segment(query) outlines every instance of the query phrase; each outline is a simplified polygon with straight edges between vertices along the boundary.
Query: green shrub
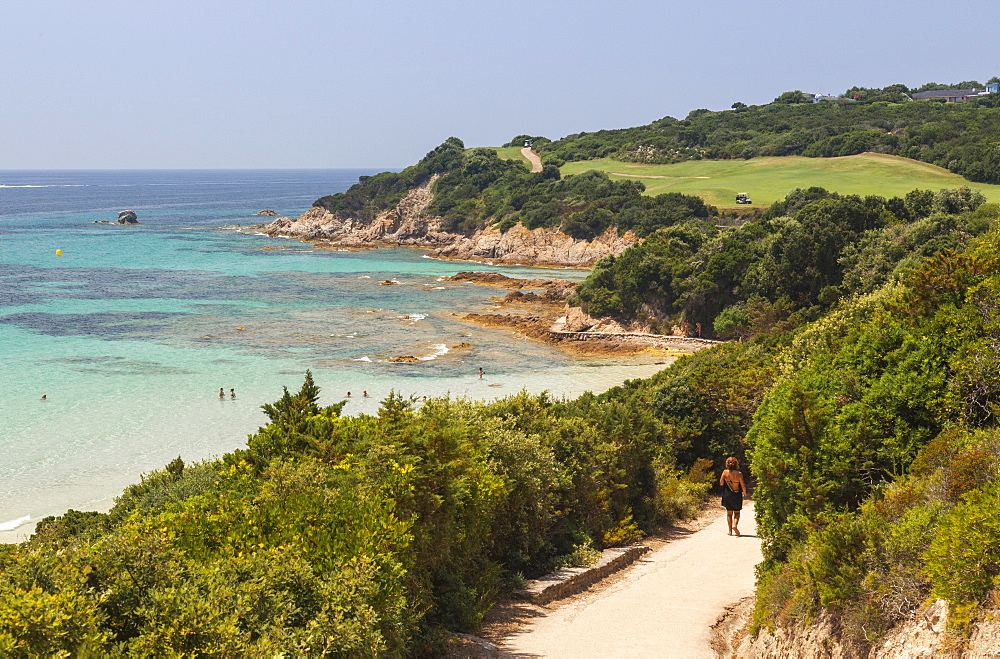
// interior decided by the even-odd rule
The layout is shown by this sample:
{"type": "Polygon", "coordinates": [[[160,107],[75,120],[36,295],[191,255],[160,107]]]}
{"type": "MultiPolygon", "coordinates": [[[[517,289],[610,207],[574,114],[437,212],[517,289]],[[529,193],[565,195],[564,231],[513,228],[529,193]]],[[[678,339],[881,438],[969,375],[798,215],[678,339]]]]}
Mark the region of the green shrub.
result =
{"type": "Polygon", "coordinates": [[[602,552],[594,547],[588,538],[583,538],[573,549],[570,553],[562,555],[555,560],[553,564],[553,569],[557,570],[562,568],[581,567],[589,567],[594,564],[601,558],[602,552]]]}
{"type": "Polygon", "coordinates": [[[986,487],[966,493],[961,502],[945,516],[924,558],[927,562],[926,571],[932,585],[932,595],[946,599],[958,606],[976,606],[984,602],[990,590],[1000,584],[1000,554],[995,550],[1000,544],[1000,520],[995,511],[997,501],[1000,496],[1000,484],[994,483],[986,487]]]}
{"type": "Polygon", "coordinates": [[[693,518],[701,511],[703,503],[714,481],[714,475],[707,471],[712,465],[712,460],[700,459],[691,467],[687,474],[683,474],[675,468],[662,467],[657,470],[657,486],[656,503],[657,523],[662,526],[669,526],[679,520],[693,518]]]}
{"type": "Polygon", "coordinates": [[[94,656],[109,642],[110,636],[106,626],[107,616],[100,606],[100,602],[88,592],[91,579],[89,566],[64,560],[53,553],[24,549],[5,568],[0,580],[0,655],[12,657],[64,656],[94,656]]]}
{"type": "Polygon", "coordinates": [[[602,546],[607,547],[612,547],[628,545],[634,543],[643,538],[645,534],[638,526],[634,520],[632,514],[629,513],[621,519],[615,527],[604,532],[601,541],[602,546]]]}

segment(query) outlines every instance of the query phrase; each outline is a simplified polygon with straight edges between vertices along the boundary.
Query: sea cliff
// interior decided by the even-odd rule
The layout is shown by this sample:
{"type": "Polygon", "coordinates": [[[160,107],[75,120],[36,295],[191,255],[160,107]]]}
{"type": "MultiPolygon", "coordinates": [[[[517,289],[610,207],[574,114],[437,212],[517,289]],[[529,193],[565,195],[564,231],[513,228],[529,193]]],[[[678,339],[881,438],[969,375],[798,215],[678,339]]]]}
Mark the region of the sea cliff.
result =
{"type": "Polygon", "coordinates": [[[631,230],[619,235],[616,229],[610,228],[592,240],[579,240],[551,228],[528,229],[519,224],[505,231],[488,227],[467,235],[442,230],[442,218],[425,212],[433,199],[432,188],[436,175],[425,184],[414,188],[395,206],[379,213],[369,221],[347,213],[333,213],[319,206],[312,207],[297,218],[279,217],[259,229],[271,237],[291,237],[347,248],[377,247],[381,245],[426,247],[433,249],[433,255],[445,259],[478,261],[496,264],[577,267],[589,267],[605,256],[619,254],[640,240],[631,230]]]}

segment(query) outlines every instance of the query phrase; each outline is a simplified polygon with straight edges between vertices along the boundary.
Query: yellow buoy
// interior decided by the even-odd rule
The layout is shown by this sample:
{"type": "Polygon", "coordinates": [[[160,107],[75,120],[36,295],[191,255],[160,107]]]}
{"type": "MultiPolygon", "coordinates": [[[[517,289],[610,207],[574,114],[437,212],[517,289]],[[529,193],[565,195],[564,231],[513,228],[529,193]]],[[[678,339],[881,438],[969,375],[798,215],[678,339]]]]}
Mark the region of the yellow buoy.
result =
{"type": "Polygon", "coordinates": [[[62,252],[61,249],[57,249],[56,251],[55,249],[55,255],[57,256],[61,256],[62,252]]]}

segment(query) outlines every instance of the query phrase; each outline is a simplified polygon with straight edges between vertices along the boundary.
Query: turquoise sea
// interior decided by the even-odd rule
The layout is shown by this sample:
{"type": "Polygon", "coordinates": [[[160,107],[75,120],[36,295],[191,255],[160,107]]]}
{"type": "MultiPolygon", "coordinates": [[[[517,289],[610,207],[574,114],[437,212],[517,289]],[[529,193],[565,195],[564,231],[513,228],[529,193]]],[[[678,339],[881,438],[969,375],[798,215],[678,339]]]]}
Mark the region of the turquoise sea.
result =
{"type": "Polygon", "coordinates": [[[459,320],[465,312],[490,310],[503,289],[439,281],[462,270],[491,270],[514,276],[583,278],[583,271],[506,267],[439,261],[416,249],[333,251],[221,227],[263,223],[256,211],[267,208],[295,217],[320,196],[346,189],[369,170],[171,171],[0,171],[0,542],[24,538],[39,518],[71,508],[106,510],[123,487],[180,455],[187,462],[237,449],[266,419],[258,406],[300,386],[305,369],[311,369],[328,405],[352,393],[344,413],[376,413],[380,400],[392,390],[417,397],[443,395],[490,398],[526,390],[564,396],[606,389],[626,379],[651,375],[663,364],[576,358],[507,332],[483,329],[459,320]],[[137,211],[140,226],[101,224],[127,208],[137,211]],[[403,354],[419,358],[415,365],[386,361],[403,354]]]}

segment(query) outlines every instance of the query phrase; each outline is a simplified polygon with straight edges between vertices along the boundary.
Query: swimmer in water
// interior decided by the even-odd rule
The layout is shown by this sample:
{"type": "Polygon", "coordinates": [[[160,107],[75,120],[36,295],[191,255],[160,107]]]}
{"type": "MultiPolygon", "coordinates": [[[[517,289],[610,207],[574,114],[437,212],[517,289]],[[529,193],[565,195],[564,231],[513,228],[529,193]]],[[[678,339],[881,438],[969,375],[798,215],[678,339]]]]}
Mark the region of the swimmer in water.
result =
{"type": "Polygon", "coordinates": [[[224,388],[220,388],[219,395],[219,399],[221,400],[225,398],[225,395],[224,388]]]}
{"type": "Polygon", "coordinates": [[[482,379],[484,375],[484,371],[482,367],[480,367],[479,370],[479,379],[482,379]]]}
{"type": "Polygon", "coordinates": [[[48,395],[44,394],[41,396],[41,400],[47,400],[47,396],[48,395]]]}
{"type": "Polygon", "coordinates": [[[364,390],[363,393],[363,397],[369,397],[367,390],[364,390]]]}
{"type": "Polygon", "coordinates": [[[348,391],[345,397],[345,398],[349,398],[351,397],[351,393],[352,392],[348,391]]]}
{"type": "Polygon", "coordinates": [[[236,395],[234,389],[231,388],[230,391],[230,397],[233,401],[234,400],[236,399],[236,395]]]}

